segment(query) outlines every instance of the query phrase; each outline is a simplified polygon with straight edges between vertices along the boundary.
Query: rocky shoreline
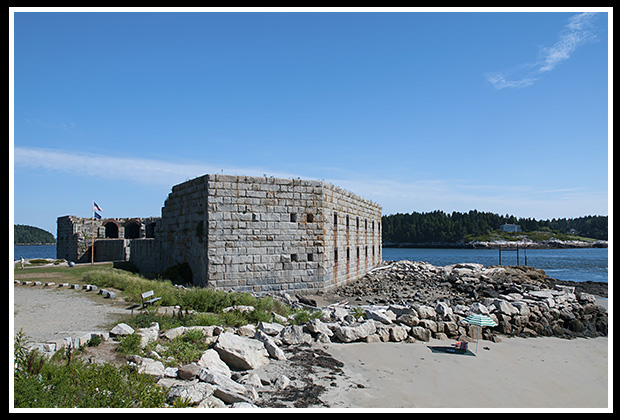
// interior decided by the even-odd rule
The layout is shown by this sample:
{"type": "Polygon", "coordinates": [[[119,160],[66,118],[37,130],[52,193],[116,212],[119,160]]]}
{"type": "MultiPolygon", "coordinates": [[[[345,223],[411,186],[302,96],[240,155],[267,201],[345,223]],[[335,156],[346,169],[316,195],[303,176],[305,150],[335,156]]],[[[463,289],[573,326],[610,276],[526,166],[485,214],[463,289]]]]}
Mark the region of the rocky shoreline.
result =
{"type": "Polygon", "coordinates": [[[476,241],[455,243],[451,242],[411,243],[383,243],[383,248],[443,248],[466,249],[496,249],[500,247],[505,248],[513,248],[515,247],[531,249],[557,249],[580,248],[608,248],[608,241],[604,240],[585,241],[575,240],[561,240],[553,238],[548,240],[538,241],[527,240],[515,241],[496,240],[492,241],[476,241]]]}
{"type": "MultiPolygon", "coordinates": [[[[137,333],[143,347],[156,342],[155,349],[148,354],[129,356],[128,363],[138,371],[153,376],[158,383],[167,389],[169,404],[181,400],[193,407],[329,407],[323,399],[328,388],[357,386],[342,371],[343,364],[321,349],[333,344],[360,343],[427,343],[431,340],[453,340],[474,342],[478,337],[497,343],[504,337],[599,337],[608,335],[608,313],[597,302],[589,285],[566,285],[549,278],[542,270],[520,266],[486,266],[470,263],[438,267],[424,262],[392,261],[373,269],[363,278],[327,294],[313,297],[280,293],[273,296],[294,307],[306,308],[313,318],[301,325],[275,314],[273,321],[235,328],[218,326],[178,327],[161,332],[157,323],[135,331],[125,324],[118,324],[102,338],[109,344],[108,338],[137,333]],[[171,340],[197,328],[211,345],[197,361],[182,366],[166,367],[157,351],[171,340]],[[485,313],[499,325],[481,330],[462,321],[470,313],[485,313]],[[318,305],[318,299],[331,303],[318,305]]],[[[161,313],[173,313],[180,308],[158,308],[161,313]]],[[[48,342],[43,350],[58,351],[58,347],[48,342]]],[[[601,288],[595,292],[607,295],[601,288]]],[[[238,307],[230,310],[252,310],[238,307]]]]}

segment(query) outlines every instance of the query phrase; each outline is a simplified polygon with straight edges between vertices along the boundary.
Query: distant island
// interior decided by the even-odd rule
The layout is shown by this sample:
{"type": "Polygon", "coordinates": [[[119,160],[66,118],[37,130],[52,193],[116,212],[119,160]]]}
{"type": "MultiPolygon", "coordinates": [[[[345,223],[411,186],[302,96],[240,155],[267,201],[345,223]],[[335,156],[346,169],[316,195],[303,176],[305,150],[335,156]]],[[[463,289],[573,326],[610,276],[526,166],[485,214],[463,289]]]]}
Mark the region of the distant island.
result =
{"type": "Polygon", "coordinates": [[[382,217],[383,247],[448,247],[471,248],[506,246],[515,243],[532,248],[600,247],[606,247],[608,236],[608,216],[587,216],[570,219],[537,220],[530,218],[519,218],[509,215],[502,216],[498,214],[473,210],[466,213],[454,212],[450,214],[438,210],[433,212],[423,213],[395,214],[382,217]]]}
{"type": "Polygon", "coordinates": [[[52,233],[37,227],[26,225],[15,224],[14,227],[14,245],[32,245],[55,244],[56,240],[52,233]]]}

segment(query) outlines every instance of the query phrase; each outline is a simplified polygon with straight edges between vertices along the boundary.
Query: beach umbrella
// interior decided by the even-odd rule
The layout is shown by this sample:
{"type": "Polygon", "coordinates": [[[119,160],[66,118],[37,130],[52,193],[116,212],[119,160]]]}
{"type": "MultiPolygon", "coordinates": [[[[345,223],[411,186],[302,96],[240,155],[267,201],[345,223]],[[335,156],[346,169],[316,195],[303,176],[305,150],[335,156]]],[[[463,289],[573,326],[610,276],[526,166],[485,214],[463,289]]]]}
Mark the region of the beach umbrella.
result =
{"type": "Polygon", "coordinates": [[[476,348],[476,354],[478,351],[478,345],[479,337],[482,331],[482,327],[489,326],[493,327],[499,325],[495,321],[488,316],[481,314],[471,314],[464,318],[463,321],[471,325],[478,325],[481,329],[477,337],[476,348]]]}

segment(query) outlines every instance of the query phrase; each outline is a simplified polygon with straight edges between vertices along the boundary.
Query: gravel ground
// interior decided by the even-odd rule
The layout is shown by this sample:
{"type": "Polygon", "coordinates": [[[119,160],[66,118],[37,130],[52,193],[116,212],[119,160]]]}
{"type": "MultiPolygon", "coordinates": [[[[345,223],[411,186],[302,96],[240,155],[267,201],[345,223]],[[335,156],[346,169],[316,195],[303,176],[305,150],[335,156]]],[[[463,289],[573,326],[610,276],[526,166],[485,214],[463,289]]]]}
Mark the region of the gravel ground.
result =
{"type": "Polygon", "coordinates": [[[15,285],[13,289],[13,333],[18,332],[22,328],[31,341],[36,342],[52,341],[65,338],[78,336],[82,333],[108,331],[120,317],[131,313],[131,305],[121,300],[111,301],[93,291],[80,290],[40,286],[27,286],[15,285]]]}

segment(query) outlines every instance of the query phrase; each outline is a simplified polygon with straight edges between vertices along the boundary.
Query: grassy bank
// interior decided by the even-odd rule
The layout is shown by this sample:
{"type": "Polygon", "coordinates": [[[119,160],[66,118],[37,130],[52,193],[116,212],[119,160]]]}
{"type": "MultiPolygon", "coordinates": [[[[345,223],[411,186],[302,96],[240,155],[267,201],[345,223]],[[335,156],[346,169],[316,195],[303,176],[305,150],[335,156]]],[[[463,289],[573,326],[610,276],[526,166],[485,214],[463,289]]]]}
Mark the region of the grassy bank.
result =
{"type": "Polygon", "coordinates": [[[14,272],[16,278],[20,280],[43,281],[52,281],[57,284],[64,282],[82,284],[91,284],[119,292],[126,301],[138,304],[141,303],[141,294],[150,290],[154,291],[155,296],[163,298],[157,303],[162,306],[179,306],[186,312],[202,313],[202,320],[195,320],[209,323],[201,325],[228,325],[235,326],[262,321],[270,321],[273,313],[285,316],[290,315],[290,308],[269,296],[260,298],[253,296],[249,293],[237,293],[198,287],[184,288],[175,287],[169,279],[147,279],[137,274],[114,268],[112,263],[91,265],[78,265],[74,267],[58,266],[34,267],[23,270],[16,268],[14,272]],[[248,312],[235,311],[224,313],[222,309],[237,305],[252,306],[255,310],[248,312]]]}

